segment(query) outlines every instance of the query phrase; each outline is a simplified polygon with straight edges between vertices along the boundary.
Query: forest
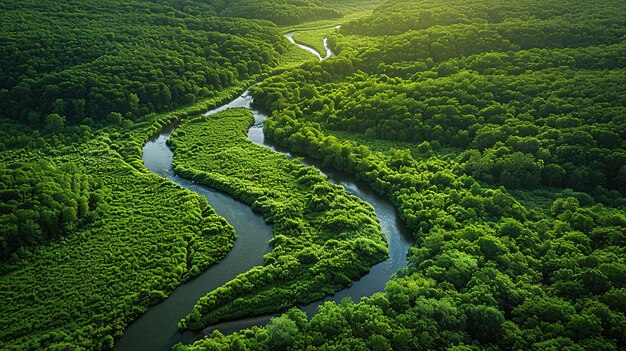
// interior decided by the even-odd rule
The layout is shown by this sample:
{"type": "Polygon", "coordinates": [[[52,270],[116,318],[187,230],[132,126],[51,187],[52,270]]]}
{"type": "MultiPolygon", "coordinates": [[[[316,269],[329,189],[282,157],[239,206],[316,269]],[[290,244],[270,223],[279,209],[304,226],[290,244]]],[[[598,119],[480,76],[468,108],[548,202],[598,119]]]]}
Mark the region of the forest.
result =
{"type": "Polygon", "coordinates": [[[264,349],[319,350],[520,350],[618,350],[626,347],[626,275],[625,158],[624,25],[626,6],[618,1],[558,1],[547,4],[534,1],[432,1],[387,1],[369,17],[347,23],[328,37],[337,57],[318,63],[310,63],[267,79],[251,89],[256,102],[274,113],[265,123],[266,136],[290,150],[317,159],[330,166],[349,171],[391,199],[415,235],[416,245],[409,251],[408,266],[387,283],[385,291],[356,303],[346,299],[340,304],[326,303],[312,319],[296,308],[260,327],[225,336],[217,332],[191,346],[177,345],[176,350],[264,349]]]}
{"type": "Polygon", "coordinates": [[[8,0],[0,3],[0,295],[0,350],[110,350],[129,324],[180,286],[226,256],[236,240],[235,230],[200,196],[149,172],[142,163],[142,147],[151,136],[177,119],[181,123],[170,140],[176,174],[231,195],[261,213],[274,232],[271,251],[260,265],[200,298],[177,328],[197,330],[216,322],[260,314],[282,312],[266,325],[224,335],[219,330],[193,344],[177,344],[174,350],[623,350],[626,346],[626,4],[619,0],[347,0],[234,0],[24,1],[8,0]],[[385,291],[356,301],[326,302],[312,318],[294,306],[317,300],[347,287],[387,256],[387,244],[371,206],[329,182],[313,168],[247,141],[246,132],[253,122],[249,110],[230,110],[204,117],[203,113],[236,97],[248,87],[256,105],[272,115],[264,122],[265,137],[291,152],[353,175],[390,200],[415,239],[406,266],[387,282],[385,291]],[[282,34],[295,29],[300,41],[319,49],[324,35],[336,56],[319,62],[291,45],[282,34]]]}
{"type": "Polygon", "coordinates": [[[130,124],[140,117],[151,113],[168,111],[204,99],[213,97],[218,90],[231,87],[277,63],[279,53],[285,50],[286,43],[276,30],[258,22],[214,17],[206,18],[192,13],[211,10],[201,3],[180,10],[167,2],[161,5],[146,1],[134,1],[121,5],[107,2],[75,1],[74,5],[48,1],[41,7],[39,1],[8,1],[1,4],[3,33],[0,58],[3,79],[0,83],[0,105],[6,117],[36,126],[45,126],[57,124],[130,124]],[[60,115],[56,119],[49,115],[60,115]]]}
{"type": "Polygon", "coordinates": [[[342,17],[343,13],[338,9],[326,6],[321,0],[237,0],[233,1],[223,1],[223,9],[218,13],[223,16],[264,19],[266,19],[278,25],[293,25],[323,19],[333,19],[342,17]]]}
{"type": "Polygon", "coordinates": [[[67,134],[71,145],[64,145],[55,135],[35,137],[39,131],[6,122],[2,129],[3,140],[9,139],[8,130],[19,140],[32,140],[41,145],[35,148],[24,144],[2,152],[3,176],[2,232],[3,254],[1,268],[0,288],[3,327],[0,333],[0,349],[110,349],[130,321],[164,297],[183,281],[189,279],[226,255],[232,245],[235,234],[231,226],[215,214],[202,197],[132,167],[115,150],[108,134],[92,135],[82,143],[77,135],[67,134]]]}

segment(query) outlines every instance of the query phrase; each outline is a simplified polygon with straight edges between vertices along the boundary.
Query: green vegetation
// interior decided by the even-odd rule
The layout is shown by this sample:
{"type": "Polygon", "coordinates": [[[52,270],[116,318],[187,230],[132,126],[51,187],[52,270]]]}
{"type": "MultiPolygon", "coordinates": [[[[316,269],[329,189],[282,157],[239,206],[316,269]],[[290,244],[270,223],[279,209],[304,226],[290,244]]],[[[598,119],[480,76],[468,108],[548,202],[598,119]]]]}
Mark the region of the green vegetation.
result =
{"type": "Polygon", "coordinates": [[[150,136],[171,121],[212,108],[231,98],[285,60],[280,56],[292,46],[271,22],[218,17],[220,1],[63,1],[9,1],[0,4],[0,77],[0,178],[0,324],[0,349],[110,349],[125,327],[137,316],[172,292],[176,286],[223,258],[233,245],[234,229],[212,211],[204,199],[145,171],[141,158],[141,147],[150,136]]]}
{"type": "Polygon", "coordinates": [[[626,5],[616,0],[536,2],[528,0],[388,1],[369,18],[345,24],[330,40],[339,56],[319,63],[312,62],[269,79],[251,89],[256,101],[274,112],[265,123],[266,136],[291,150],[319,159],[325,164],[351,172],[391,199],[405,222],[415,232],[416,244],[409,252],[408,266],[387,284],[386,291],[358,302],[326,303],[310,321],[296,308],[273,320],[266,328],[255,328],[228,336],[217,333],[191,346],[178,345],[177,350],[204,350],[230,347],[247,350],[303,349],[416,350],[516,350],[520,349],[617,350],[626,348],[626,223],[624,195],[626,191],[624,38],[626,5]]]}
{"type": "Polygon", "coordinates": [[[194,118],[183,123],[168,141],[174,152],[174,170],[182,176],[224,191],[247,203],[262,214],[274,229],[273,251],[264,257],[266,265],[244,273],[200,299],[190,314],[178,326],[182,328],[198,329],[221,320],[272,312],[320,299],[341,289],[370,270],[368,268],[386,257],[386,242],[371,206],[346,193],[344,189],[328,182],[316,169],[304,166],[299,162],[255,144],[247,139],[246,133],[253,121],[251,113],[243,109],[233,109],[213,115],[194,118]]]}
{"type": "Polygon", "coordinates": [[[223,16],[266,19],[280,25],[293,25],[305,22],[331,18],[338,18],[342,16],[342,12],[332,8],[327,7],[319,0],[236,0],[225,2],[224,8],[219,14],[223,16]]]}
{"type": "MultiPolygon", "coordinates": [[[[579,31],[590,31],[587,45],[571,38],[582,34],[565,32],[558,20],[549,18],[534,25],[547,30],[554,28],[556,40],[548,42],[553,48],[522,49],[520,30],[509,32],[509,24],[449,26],[450,34],[438,27],[398,35],[402,40],[386,37],[379,42],[369,37],[371,47],[363,48],[361,37],[357,35],[334,37],[330,41],[344,56],[321,65],[323,72],[310,65],[281,76],[270,78],[257,94],[258,101],[273,109],[290,109],[327,128],[361,133],[372,138],[428,143],[435,147],[454,147],[467,150],[460,161],[468,173],[480,180],[510,188],[567,187],[613,199],[626,191],[626,156],[620,131],[624,130],[626,72],[623,66],[623,53],[626,49],[621,30],[611,26],[583,26],[579,31]],[[265,96],[277,96],[274,91],[283,89],[288,84],[291,91],[280,99],[265,100],[265,96]],[[350,82],[337,83],[319,92],[319,85],[342,78],[350,82]],[[447,46],[440,44],[447,35],[456,35],[456,40],[447,46]],[[304,77],[308,85],[293,87],[291,83],[304,77]],[[494,37],[490,43],[486,38],[489,32],[494,37]],[[381,70],[380,74],[365,74],[377,70],[381,70]],[[471,35],[482,31],[482,36],[471,35]]],[[[355,25],[346,25],[350,34],[357,28],[365,33],[370,32],[355,25]]],[[[625,12],[613,11],[613,22],[625,12]]],[[[385,28],[393,28],[392,23],[386,23],[385,28]]]]}
{"type": "Polygon", "coordinates": [[[128,323],[151,305],[162,299],[183,281],[192,277],[223,257],[232,246],[234,235],[232,227],[210,209],[205,199],[156,176],[137,170],[124,161],[107,133],[92,134],[86,129],[76,127],[61,134],[41,135],[38,131],[6,121],[2,125],[2,138],[12,148],[2,153],[4,196],[15,197],[2,205],[2,228],[3,242],[23,245],[9,259],[0,262],[0,311],[3,327],[0,333],[0,349],[109,349],[128,323]],[[14,206],[20,206],[15,213],[18,220],[5,222],[13,213],[6,213],[14,206]],[[14,241],[12,225],[17,225],[21,241],[14,241]],[[52,231],[47,227],[57,223],[59,231],[52,231]],[[50,240],[45,246],[31,247],[50,240]]]}
{"type": "Polygon", "coordinates": [[[25,155],[20,162],[0,163],[1,174],[0,191],[0,230],[3,234],[0,243],[0,257],[4,259],[13,254],[13,261],[26,255],[25,249],[45,242],[95,219],[99,215],[97,208],[104,196],[104,192],[100,184],[96,184],[91,176],[77,172],[77,167],[72,164],[62,165],[66,169],[60,170],[44,158],[29,160],[23,158],[33,155],[25,155]]]}
{"type": "Polygon", "coordinates": [[[324,28],[322,29],[317,29],[304,31],[300,31],[295,33],[293,39],[298,43],[312,48],[316,50],[322,57],[326,57],[326,49],[323,44],[323,39],[330,33],[334,31],[334,28],[324,28]]]}
{"type": "Polygon", "coordinates": [[[251,89],[256,101],[273,113],[266,123],[266,136],[292,150],[353,174],[390,199],[416,237],[405,268],[387,284],[386,291],[356,302],[325,303],[311,320],[294,308],[267,325],[227,336],[219,334],[177,350],[233,349],[466,350],[618,350],[626,348],[626,194],[626,60],[626,5],[620,0],[453,0],[387,1],[368,16],[376,1],[302,0],[230,1],[22,1],[8,0],[0,4],[0,179],[0,349],[109,349],[133,319],[228,252],[234,241],[233,228],[213,212],[204,199],[144,170],[140,146],[157,130],[175,119],[191,117],[172,138],[177,173],[235,195],[263,214],[275,229],[274,250],[265,257],[265,265],[243,274],[202,298],[179,326],[194,329],[220,320],[280,310],[327,295],[350,284],[385,256],[384,239],[371,207],[325,181],[316,171],[247,141],[244,134],[251,122],[248,111],[234,110],[207,117],[194,117],[207,108],[217,106],[269,72],[281,72],[251,89]],[[306,53],[294,51],[275,24],[321,30],[297,35],[308,44],[325,31],[337,57],[296,67],[306,53]],[[337,31],[330,30],[345,12],[350,20],[337,31]]]}
{"type": "Polygon", "coordinates": [[[366,18],[370,16],[373,10],[381,4],[384,0],[352,0],[348,1],[340,0],[324,0],[324,6],[340,11],[344,15],[340,18],[323,19],[310,21],[295,25],[290,25],[285,27],[285,32],[294,31],[307,31],[313,29],[322,29],[334,27],[342,23],[346,23],[358,19],[366,18]]]}
{"type": "Polygon", "coordinates": [[[295,68],[299,66],[304,62],[311,60],[317,60],[317,57],[308,51],[304,50],[296,45],[290,45],[281,56],[279,66],[273,71],[274,75],[283,71],[295,68]]]}
{"type": "Polygon", "coordinates": [[[36,127],[69,124],[128,124],[149,113],[165,111],[203,99],[215,97],[216,91],[233,86],[277,64],[279,55],[289,44],[276,29],[265,23],[207,16],[213,13],[211,5],[200,2],[192,2],[181,8],[178,1],[156,3],[138,0],[123,3],[86,1],[70,3],[51,1],[12,1],[4,1],[0,6],[3,15],[0,22],[3,34],[0,47],[0,103],[4,116],[30,124],[36,127]],[[62,116],[55,119],[49,115],[62,116]]]}

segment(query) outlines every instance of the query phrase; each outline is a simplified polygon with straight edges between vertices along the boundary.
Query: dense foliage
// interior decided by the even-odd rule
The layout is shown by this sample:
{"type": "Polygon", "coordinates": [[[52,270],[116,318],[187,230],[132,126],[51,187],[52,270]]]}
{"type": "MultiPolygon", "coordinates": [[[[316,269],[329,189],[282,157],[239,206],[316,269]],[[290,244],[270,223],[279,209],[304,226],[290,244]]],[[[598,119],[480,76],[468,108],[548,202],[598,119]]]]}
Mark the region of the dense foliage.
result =
{"type": "MultiPolygon", "coordinates": [[[[626,193],[626,153],[624,149],[626,90],[624,26],[618,26],[626,12],[623,8],[605,14],[601,21],[616,25],[594,25],[592,33],[557,25],[565,15],[536,22],[544,38],[547,30],[558,30],[548,49],[543,43],[527,50],[517,38],[524,29],[504,30],[512,20],[495,23],[438,26],[380,39],[365,37],[371,45],[363,47],[364,39],[358,35],[333,38],[335,48],[345,54],[332,62],[309,66],[269,79],[256,98],[268,108],[279,109],[298,103],[301,114],[327,128],[361,133],[374,138],[428,143],[432,146],[456,147],[469,151],[464,155],[467,172],[478,179],[510,188],[535,188],[543,186],[569,187],[580,191],[600,193],[607,189],[626,193]],[[324,87],[323,94],[318,94],[320,85],[343,78],[348,81],[324,87]],[[570,39],[585,34],[587,42],[570,39]],[[361,71],[370,72],[378,70],[379,74],[365,74],[361,71]],[[434,48],[447,54],[436,54],[434,48]],[[281,98],[273,98],[283,92],[281,98]]],[[[603,6],[589,5],[574,15],[595,18],[593,11],[603,6]]],[[[346,25],[348,33],[369,33],[356,25],[346,25]]],[[[394,27],[388,18],[386,27],[394,27]]]]}
{"type": "Polygon", "coordinates": [[[346,193],[344,189],[328,182],[316,169],[304,166],[299,162],[255,144],[246,138],[246,133],[253,120],[250,110],[234,109],[212,115],[199,117],[186,121],[174,131],[172,138],[168,140],[174,152],[174,170],[182,176],[224,191],[249,204],[270,222],[274,231],[273,250],[264,257],[266,265],[241,274],[236,278],[200,299],[190,314],[178,325],[182,328],[198,329],[221,320],[276,311],[295,305],[314,301],[343,288],[368,271],[369,267],[385,258],[386,242],[371,206],[346,193]]]}
{"type": "MultiPolygon", "coordinates": [[[[404,270],[388,283],[385,291],[356,303],[325,304],[311,320],[294,308],[268,325],[229,336],[218,334],[182,349],[276,349],[425,350],[520,349],[617,350],[626,348],[626,240],[625,63],[626,5],[620,0],[411,0],[390,0],[368,17],[347,23],[328,39],[338,57],[288,70],[252,89],[256,101],[274,113],[266,122],[266,135],[285,147],[354,174],[391,199],[417,239],[404,270]]],[[[270,21],[237,18],[251,17],[292,24],[319,17],[335,17],[358,1],[248,0],[11,1],[0,3],[0,109],[0,231],[0,349],[110,349],[132,319],[227,253],[235,239],[232,228],[209,208],[205,200],[145,171],[141,162],[141,145],[160,127],[219,104],[289,55],[291,63],[301,60],[270,21]],[[189,106],[169,115],[154,113],[189,106]]],[[[266,263],[203,297],[180,326],[194,329],[219,320],[283,309],[296,303],[316,299],[344,287],[385,256],[384,239],[369,206],[327,182],[315,171],[244,140],[251,119],[246,111],[231,111],[187,122],[174,138],[177,172],[237,196],[262,213],[275,229],[274,250],[264,258],[266,263]]]]}
{"type": "Polygon", "coordinates": [[[17,250],[15,258],[24,255],[24,250],[18,249],[44,243],[53,238],[58,238],[62,233],[67,232],[99,216],[96,209],[103,199],[104,191],[90,175],[79,173],[77,167],[72,164],[62,165],[66,169],[61,170],[44,158],[14,162],[10,159],[0,164],[0,236],[0,258],[6,258],[17,250]]]}
{"type": "Polygon", "coordinates": [[[267,19],[279,25],[292,25],[315,20],[341,17],[342,13],[336,9],[325,6],[322,1],[318,0],[236,0],[232,1],[225,1],[224,8],[219,14],[225,16],[267,19]]]}
{"type": "Polygon", "coordinates": [[[588,1],[567,0],[545,3],[528,0],[504,1],[389,1],[369,18],[344,25],[330,41],[340,56],[320,63],[312,63],[271,78],[252,90],[255,100],[275,112],[265,123],[266,135],[287,148],[319,159],[324,163],[353,173],[393,200],[402,218],[415,233],[416,245],[409,251],[408,266],[387,284],[386,291],[357,303],[327,304],[310,320],[297,308],[274,320],[265,328],[253,328],[227,337],[215,332],[212,337],[178,350],[236,349],[379,350],[449,350],[518,349],[618,350],[626,348],[626,287],[625,144],[624,40],[626,7],[623,2],[606,0],[588,1]]]}
{"type": "Polygon", "coordinates": [[[289,44],[270,22],[215,17],[215,5],[205,1],[85,1],[56,2],[11,1],[0,3],[0,63],[0,105],[2,109],[0,136],[0,167],[2,174],[0,213],[1,248],[0,279],[0,349],[110,349],[125,327],[137,316],[169,294],[175,287],[224,257],[234,242],[233,228],[209,208],[205,200],[147,172],[141,163],[141,147],[148,137],[171,120],[215,106],[237,93],[249,81],[277,64],[280,52],[289,44]],[[152,114],[184,105],[191,105],[172,114],[152,114]]]}
{"type": "Polygon", "coordinates": [[[215,6],[209,3],[189,1],[185,4],[177,1],[154,2],[135,0],[122,3],[106,1],[76,1],[70,2],[44,1],[5,1],[0,4],[0,29],[3,33],[0,43],[0,105],[4,116],[36,126],[72,124],[89,124],[100,121],[110,124],[132,121],[145,114],[164,111],[202,99],[213,97],[217,90],[235,85],[277,64],[279,54],[289,45],[279,32],[266,23],[210,16],[215,6]]]}
{"type": "MultiPolygon", "coordinates": [[[[0,312],[3,327],[0,333],[0,349],[109,349],[128,323],[151,305],[162,299],[183,281],[192,277],[224,256],[232,246],[234,235],[233,228],[208,207],[205,199],[182,189],[161,178],[133,168],[115,150],[109,134],[103,133],[96,135],[78,127],[63,134],[41,135],[34,130],[5,121],[3,130],[11,130],[11,137],[2,132],[13,148],[2,153],[3,179],[7,179],[3,196],[19,196],[23,202],[9,201],[2,206],[19,206],[16,212],[18,231],[26,245],[55,239],[45,245],[36,247],[21,247],[13,258],[0,263],[0,312]],[[60,232],[48,229],[48,221],[57,221],[60,232]],[[24,144],[14,144],[21,139],[24,144]]],[[[142,131],[147,138],[151,129],[142,131]]],[[[3,222],[3,236],[7,227],[3,222]]]]}

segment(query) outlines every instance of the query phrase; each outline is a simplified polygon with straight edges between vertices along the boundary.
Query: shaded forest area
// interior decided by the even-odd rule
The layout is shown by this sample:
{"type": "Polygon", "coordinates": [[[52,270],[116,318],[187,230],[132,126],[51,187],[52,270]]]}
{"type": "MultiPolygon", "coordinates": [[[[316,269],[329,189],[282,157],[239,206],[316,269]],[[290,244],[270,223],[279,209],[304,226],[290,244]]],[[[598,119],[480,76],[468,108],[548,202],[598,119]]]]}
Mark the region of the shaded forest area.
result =
{"type": "Polygon", "coordinates": [[[264,19],[268,20],[279,25],[293,25],[316,20],[336,18],[342,17],[343,13],[338,9],[326,6],[326,1],[319,0],[236,0],[234,1],[225,1],[224,8],[219,14],[223,16],[264,19]]]}
{"type": "Polygon", "coordinates": [[[177,2],[157,4],[145,1],[134,1],[120,5],[113,2],[83,1],[73,3],[8,1],[1,4],[3,33],[0,57],[1,74],[4,78],[0,84],[0,106],[7,117],[37,126],[69,123],[91,125],[101,121],[107,124],[131,123],[141,116],[156,112],[162,112],[193,103],[197,100],[214,97],[216,91],[233,86],[277,63],[279,53],[285,49],[286,43],[277,31],[267,24],[211,16],[211,6],[191,1],[189,7],[181,7],[177,2]],[[55,121],[50,114],[60,115],[60,122],[55,121]]]}

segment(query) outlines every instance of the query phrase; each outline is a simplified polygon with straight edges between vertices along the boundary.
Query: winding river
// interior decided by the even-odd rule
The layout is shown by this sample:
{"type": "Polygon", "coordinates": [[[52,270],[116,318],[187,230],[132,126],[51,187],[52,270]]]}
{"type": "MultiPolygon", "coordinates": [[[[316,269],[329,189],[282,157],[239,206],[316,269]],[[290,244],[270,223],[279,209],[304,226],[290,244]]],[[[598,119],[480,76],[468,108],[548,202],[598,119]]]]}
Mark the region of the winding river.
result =
{"type": "MultiPolygon", "coordinates": [[[[235,228],[237,238],[233,248],[223,260],[215,264],[193,279],[180,285],[166,299],[154,306],[127,327],[121,339],[116,343],[115,350],[170,350],[173,345],[179,342],[190,344],[217,328],[225,334],[249,327],[266,324],[272,316],[267,315],[219,323],[204,330],[195,332],[189,331],[181,332],[177,331],[177,323],[188,313],[199,298],[254,266],[264,264],[262,256],[272,249],[268,242],[273,236],[271,227],[264,222],[261,215],[253,212],[250,207],[226,194],[177,176],[172,169],[172,153],[165,143],[179,123],[175,122],[149,139],[143,149],[144,166],[154,173],[205,197],[211,206],[235,228]]],[[[345,297],[350,297],[355,301],[383,290],[386,283],[397,270],[406,266],[406,254],[412,243],[411,234],[398,217],[392,204],[366,184],[355,180],[351,175],[334,170],[318,167],[329,181],[344,186],[348,192],[368,202],[375,208],[377,217],[388,240],[390,258],[372,267],[370,272],[348,288],[322,300],[301,307],[310,317],[317,311],[317,307],[326,301],[339,301],[345,297]]],[[[248,137],[252,142],[292,157],[290,153],[264,140],[263,122],[268,115],[253,106],[251,96],[246,92],[233,101],[205,114],[212,114],[229,108],[240,107],[249,109],[254,115],[255,123],[248,132],[248,137]]],[[[317,161],[304,158],[304,164],[317,166],[317,161]]],[[[304,47],[309,51],[316,53],[318,58],[323,59],[315,49],[304,47]]],[[[326,58],[333,55],[324,42],[327,51],[326,58]]],[[[287,38],[293,42],[293,33],[287,33],[287,38]]]]}
{"type": "MultiPolygon", "coordinates": [[[[323,44],[326,49],[326,53],[325,57],[322,57],[320,53],[316,50],[310,47],[301,44],[295,41],[293,37],[297,32],[293,31],[285,34],[285,37],[292,43],[316,56],[319,60],[322,60],[331,57],[333,54],[331,50],[329,50],[326,37],[323,38],[323,44]]],[[[334,28],[339,28],[339,26],[338,26],[334,28]]]]}

